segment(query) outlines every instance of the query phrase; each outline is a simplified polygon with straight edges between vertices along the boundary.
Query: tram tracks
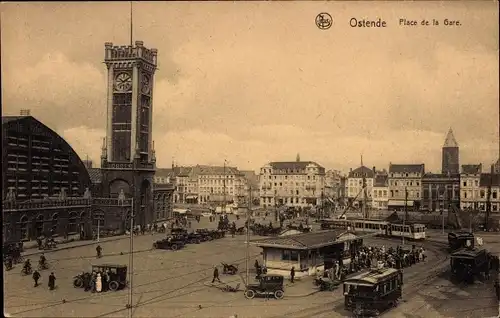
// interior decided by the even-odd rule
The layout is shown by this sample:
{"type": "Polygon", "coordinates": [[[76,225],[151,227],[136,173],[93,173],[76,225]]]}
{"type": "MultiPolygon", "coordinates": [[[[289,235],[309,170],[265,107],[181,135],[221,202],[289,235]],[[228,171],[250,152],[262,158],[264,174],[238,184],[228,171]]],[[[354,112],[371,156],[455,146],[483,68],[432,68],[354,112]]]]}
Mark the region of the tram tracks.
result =
{"type": "MultiPolygon", "coordinates": [[[[444,272],[444,270],[448,265],[447,261],[449,258],[448,252],[443,254],[443,249],[448,245],[444,242],[432,241],[427,241],[425,244],[426,252],[431,253],[437,257],[431,262],[426,262],[426,267],[431,268],[422,272],[416,272],[405,281],[403,286],[404,302],[407,302],[415,296],[422,285],[430,284],[438,275],[444,272]]],[[[340,312],[343,308],[344,301],[343,292],[339,295],[334,295],[335,299],[331,302],[326,303],[311,307],[284,313],[283,315],[272,317],[276,318],[285,316],[291,318],[307,318],[329,313],[333,311],[344,317],[345,313],[340,312]]]]}

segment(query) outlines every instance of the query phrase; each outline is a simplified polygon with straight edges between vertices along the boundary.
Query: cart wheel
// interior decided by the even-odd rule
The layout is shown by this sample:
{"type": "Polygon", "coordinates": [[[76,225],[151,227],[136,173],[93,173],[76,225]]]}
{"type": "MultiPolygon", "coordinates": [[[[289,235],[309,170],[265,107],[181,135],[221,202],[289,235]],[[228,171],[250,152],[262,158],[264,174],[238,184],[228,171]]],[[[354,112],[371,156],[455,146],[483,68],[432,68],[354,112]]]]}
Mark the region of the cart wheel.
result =
{"type": "Polygon", "coordinates": [[[73,281],[73,286],[76,288],[82,288],[83,286],[83,280],[80,278],[75,278],[73,281]]]}
{"type": "Polygon", "coordinates": [[[284,295],[284,292],[281,290],[276,290],[274,293],[274,297],[277,299],[283,299],[284,295]]]}
{"type": "Polygon", "coordinates": [[[245,290],[245,294],[244,292],[245,298],[249,299],[253,299],[255,296],[255,292],[252,290],[245,290]]]}
{"type": "Polygon", "coordinates": [[[117,291],[119,287],[119,283],[116,281],[111,281],[108,286],[109,288],[109,290],[113,291],[117,291]]]}
{"type": "Polygon", "coordinates": [[[171,247],[171,249],[175,251],[176,250],[178,250],[178,245],[176,244],[172,244],[171,247]]]}

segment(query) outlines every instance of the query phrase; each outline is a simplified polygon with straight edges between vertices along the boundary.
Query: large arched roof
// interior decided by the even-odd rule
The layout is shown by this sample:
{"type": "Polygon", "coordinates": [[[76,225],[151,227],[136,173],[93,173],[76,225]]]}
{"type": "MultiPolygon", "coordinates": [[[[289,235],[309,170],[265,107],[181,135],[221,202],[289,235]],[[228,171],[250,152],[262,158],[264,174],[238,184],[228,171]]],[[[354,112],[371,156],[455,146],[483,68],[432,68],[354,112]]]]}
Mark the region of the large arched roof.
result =
{"type": "Polygon", "coordinates": [[[76,152],[66,140],[56,132],[32,116],[2,116],[2,129],[4,132],[7,130],[21,130],[30,134],[37,134],[42,133],[52,138],[55,143],[60,145],[61,149],[72,154],[71,156],[79,168],[80,177],[90,188],[91,184],[90,175],[82,160],[76,152]],[[19,124],[22,128],[20,129],[19,124]]]}

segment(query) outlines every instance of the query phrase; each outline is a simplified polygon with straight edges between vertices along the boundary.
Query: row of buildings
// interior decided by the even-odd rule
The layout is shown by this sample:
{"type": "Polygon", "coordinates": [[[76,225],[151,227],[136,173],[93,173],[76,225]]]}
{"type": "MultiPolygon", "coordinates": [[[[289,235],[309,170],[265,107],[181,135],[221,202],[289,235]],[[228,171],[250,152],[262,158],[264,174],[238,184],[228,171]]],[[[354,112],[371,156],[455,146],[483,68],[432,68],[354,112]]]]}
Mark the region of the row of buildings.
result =
{"type": "Polygon", "coordinates": [[[500,177],[498,169],[498,162],[489,169],[483,167],[481,163],[459,165],[459,146],[450,128],[446,137],[442,150],[442,168],[440,173],[425,172],[425,164],[389,164],[389,169],[377,170],[374,166],[372,169],[362,166],[350,171],[347,178],[346,187],[347,198],[358,206],[364,203],[376,209],[402,209],[406,207],[413,210],[423,210],[434,211],[442,209],[447,210],[450,204],[464,210],[470,209],[486,211],[487,202],[491,202],[491,212],[500,212],[500,177]],[[366,191],[360,191],[366,182],[366,191]]]}
{"type": "Polygon", "coordinates": [[[253,171],[238,170],[237,167],[200,165],[185,167],[179,167],[172,165],[171,169],[160,168],[156,170],[155,181],[156,184],[173,184],[175,188],[173,196],[173,202],[180,204],[200,204],[205,205],[236,204],[248,204],[249,200],[254,201],[259,199],[258,186],[258,175],[253,171]]]}

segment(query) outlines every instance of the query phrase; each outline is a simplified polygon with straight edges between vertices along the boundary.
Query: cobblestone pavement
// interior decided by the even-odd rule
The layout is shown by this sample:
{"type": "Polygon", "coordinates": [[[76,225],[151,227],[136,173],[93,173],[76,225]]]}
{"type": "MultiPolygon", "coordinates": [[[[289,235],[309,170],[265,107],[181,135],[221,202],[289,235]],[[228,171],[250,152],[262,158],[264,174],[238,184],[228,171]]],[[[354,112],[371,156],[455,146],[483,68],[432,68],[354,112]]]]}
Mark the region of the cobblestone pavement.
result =
{"type": "MultiPolygon", "coordinates": [[[[321,292],[305,297],[291,297],[309,294],[313,289],[311,279],[305,279],[285,289],[286,296],[284,300],[245,299],[242,292],[227,293],[210,286],[214,264],[219,266],[221,261],[228,263],[238,263],[242,276],[229,276],[221,275],[221,280],[233,286],[239,283],[243,289],[244,284],[242,278],[245,274],[245,236],[230,237],[197,245],[189,245],[179,251],[150,250],[153,241],[163,237],[163,233],[134,237],[134,257],[133,300],[135,317],[227,317],[236,314],[240,317],[344,317],[348,315],[338,306],[344,302],[341,288],[331,292],[321,292]]],[[[47,280],[50,270],[42,272],[42,286],[33,289],[31,277],[20,275],[21,265],[17,265],[13,270],[5,273],[5,310],[14,316],[33,317],[123,317],[127,316],[128,289],[122,291],[97,294],[88,293],[72,287],[72,277],[84,270],[89,270],[92,263],[115,263],[128,265],[129,240],[125,239],[111,242],[101,242],[104,258],[95,260],[95,245],[45,253],[56,276],[58,288],[54,291],[47,290],[47,280]]],[[[428,264],[418,264],[405,270],[405,278],[411,279],[411,277],[427,270],[428,264]]],[[[366,240],[367,244],[388,246],[400,244],[398,240],[373,239],[366,240]]],[[[249,266],[253,268],[253,263],[256,258],[261,259],[260,250],[252,245],[249,266]]],[[[438,252],[429,251],[428,263],[432,263],[438,256],[438,252]]],[[[193,226],[210,227],[204,218],[198,226],[193,221],[193,226]]],[[[32,263],[36,264],[38,256],[32,256],[32,263]]],[[[241,218],[237,226],[245,222],[241,218]]]]}

